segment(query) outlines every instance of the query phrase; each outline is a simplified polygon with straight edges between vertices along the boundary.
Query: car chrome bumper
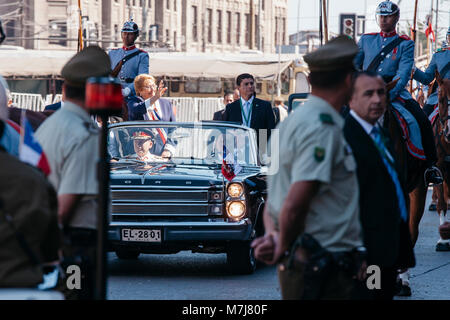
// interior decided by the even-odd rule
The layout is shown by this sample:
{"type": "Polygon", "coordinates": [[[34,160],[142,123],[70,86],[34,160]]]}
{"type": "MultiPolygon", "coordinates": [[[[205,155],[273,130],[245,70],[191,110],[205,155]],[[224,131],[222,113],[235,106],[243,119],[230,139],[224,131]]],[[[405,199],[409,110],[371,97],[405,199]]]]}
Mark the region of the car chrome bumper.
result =
{"type": "MultiPolygon", "coordinates": [[[[127,228],[152,229],[162,229],[162,243],[184,241],[216,241],[239,240],[250,240],[253,228],[253,225],[249,219],[244,219],[237,222],[214,221],[204,222],[111,222],[108,232],[108,239],[109,241],[131,244],[129,241],[121,241],[121,228],[127,228]]],[[[155,246],[155,243],[150,244],[155,246]]]]}

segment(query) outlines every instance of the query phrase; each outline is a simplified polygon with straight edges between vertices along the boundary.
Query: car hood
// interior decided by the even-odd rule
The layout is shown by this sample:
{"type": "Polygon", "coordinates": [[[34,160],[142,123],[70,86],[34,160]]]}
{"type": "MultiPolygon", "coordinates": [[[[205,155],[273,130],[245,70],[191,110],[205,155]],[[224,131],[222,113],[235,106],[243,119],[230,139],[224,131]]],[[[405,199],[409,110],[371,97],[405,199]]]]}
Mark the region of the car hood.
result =
{"type": "MultiPolygon", "coordinates": [[[[185,165],[163,164],[158,164],[150,166],[144,166],[140,164],[134,165],[125,165],[127,166],[113,165],[111,168],[111,185],[152,185],[189,186],[208,186],[222,184],[223,176],[219,165],[212,166],[198,165],[185,165]]],[[[260,167],[245,167],[232,181],[240,181],[256,175],[260,173],[260,167]]]]}

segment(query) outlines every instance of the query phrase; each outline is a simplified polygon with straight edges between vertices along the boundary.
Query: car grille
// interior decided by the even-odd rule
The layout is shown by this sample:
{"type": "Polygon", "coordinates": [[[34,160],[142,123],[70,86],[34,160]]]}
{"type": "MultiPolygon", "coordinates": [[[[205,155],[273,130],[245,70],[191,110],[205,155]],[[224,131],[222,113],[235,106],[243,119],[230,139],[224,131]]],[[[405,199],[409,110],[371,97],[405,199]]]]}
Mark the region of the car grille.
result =
{"type": "MultiPolygon", "coordinates": [[[[112,221],[151,221],[163,219],[184,218],[207,218],[209,214],[209,193],[221,191],[218,189],[206,187],[201,188],[197,187],[178,187],[169,188],[146,186],[111,186],[112,217],[112,221]]],[[[214,203],[222,203],[220,201],[214,203]]]]}

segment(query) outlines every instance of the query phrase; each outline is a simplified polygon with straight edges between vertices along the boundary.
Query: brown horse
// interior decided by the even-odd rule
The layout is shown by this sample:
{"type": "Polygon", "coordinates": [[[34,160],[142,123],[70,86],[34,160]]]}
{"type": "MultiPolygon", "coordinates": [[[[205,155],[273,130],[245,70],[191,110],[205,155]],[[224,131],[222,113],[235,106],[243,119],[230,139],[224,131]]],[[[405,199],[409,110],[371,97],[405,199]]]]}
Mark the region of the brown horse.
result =
{"type": "MultiPolygon", "coordinates": [[[[450,192],[449,188],[450,184],[450,121],[449,123],[450,115],[449,105],[450,97],[450,79],[442,79],[438,72],[436,72],[436,80],[438,84],[438,107],[439,113],[433,125],[433,129],[435,134],[435,138],[438,160],[437,165],[443,173],[444,181],[443,186],[434,186],[434,191],[437,196],[437,202],[436,209],[440,218],[440,225],[445,223],[447,207],[450,201],[450,192]]],[[[450,245],[449,240],[444,240],[440,238],[436,246],[436,251],[450,251],[450,245]]]]}
{"type": "MultiPolygon", "coordinates": [[[[413,246],[416,243],[419,231],[419,224],[424,212],[427,190],[424,175],[426,169],[426,165],[425,161],[420,160],[411,156],[407,149],[406,143],[403,137],[401,128],[395,117],[396,117],[392,107],[389,103],[384,118],[384,127],[388,129],[390,136],[392,140],[397,157],[398,164],[401,171],[400,175],[406,178],[406,191],[409,195],[410,200],[409,217],[409,227],[413,246]]],[[[388,91],[395,87],[397,80],[387,84],[387,89],[388,91]]]]}
{"type": "MultiPolygon", "coordinates": [[[[409,195],[409,229],[413,247],[417,240],[419,232],[419,224],[424,212],[427,192],[427,187],[424,176],[426,168],[426,162],[413,157],[409,152],[400,125],[397,120],[392,106],[388,102],[388,106],[384,116],[383,126],[387,129],[393,143],[400,172],[399,173],[402,177],[406,179],[406,191],[409,195]]],[[[401,281],[401,286],[397,294],[401,296],[411,296],[411,291],[409,285],[409,271],[405,270],[399,276],[399,281],[401,281]]],[[[386,87],[388,92],[396,86],[398,79],[387,84],[386,87]]]]}

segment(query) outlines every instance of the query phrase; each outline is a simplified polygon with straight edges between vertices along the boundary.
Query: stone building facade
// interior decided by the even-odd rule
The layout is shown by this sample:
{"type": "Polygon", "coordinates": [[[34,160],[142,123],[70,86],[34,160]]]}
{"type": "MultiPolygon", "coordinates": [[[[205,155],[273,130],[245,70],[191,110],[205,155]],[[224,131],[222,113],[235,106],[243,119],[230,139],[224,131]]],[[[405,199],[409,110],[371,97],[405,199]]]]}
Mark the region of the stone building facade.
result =
{"type": "MultiPolygon", "coordinates": [[[[141,30],[138,40],[141,47],[158,50],[217,53],[237,53],[249,50],[258,50],[268,53],[274,53],[276,45],[283,45],[288,43],[287,24],[287,0],[81,0],[82,17],[85,40],[100,45],[105,48],[121,45],[120,31],[124,22],[131,17],[139,26],[141,30]]],[[[19,0],[19,6],[0,6],[0,14],[8,36],[6,44],[17,45],[32,49],[47,49],[76,48],[79,20],[78,0],[19,0]]]]}

